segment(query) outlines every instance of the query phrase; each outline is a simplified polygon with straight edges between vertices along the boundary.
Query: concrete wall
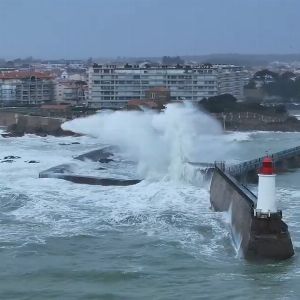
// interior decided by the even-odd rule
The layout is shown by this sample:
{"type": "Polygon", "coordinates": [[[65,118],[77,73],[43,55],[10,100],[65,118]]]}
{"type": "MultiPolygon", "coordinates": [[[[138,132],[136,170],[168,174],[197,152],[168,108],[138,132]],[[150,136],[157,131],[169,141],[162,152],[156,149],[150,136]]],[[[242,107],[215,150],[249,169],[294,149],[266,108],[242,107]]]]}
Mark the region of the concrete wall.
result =
{"type": "Polygon", "coordinates": [[[22,131],[27,132],[33,132],[33,133],[38,131],[42,132],[49,133],[55,132],[60,130],[60,127],[64,120],[63,119],[53,118],[34,116],[18,115],[17,120],[17,128],[22,131]]]}
{"type": "Polygon", "coordinates": [[[0,126],[7,126],[9,131],[18,134],[30,133],[39,134],[48,134],[61,135],[68,132],[64,132],[61,128],[61,124],[66,120],[63,118],[55,118],[35,116],[25,115],[15,113],[5,112],[0,112],[0,126]]]}
{"type": "Polygon", "coordinates": [[[253,196],[253,200],[251,200],[251,196],[246,194],[246,191],[244,191],[236,180],[227,176],[222,172],[216,168],[213,175],[211,183],[210,192],[210,200],[213,208],[217,211],[226,211],[229,213],[231,220],[231,224],[234,237],[237,247],[247,248],[250,238],[251,225],[252,217],[252,213],[254,205],[255,197],[253,196]]]}
{"type": "Polygon", "coordinates": [[[17,114],[10,112],[0,112],[0,126],[10,126],[16,123],[16,118],[17,114]]]}

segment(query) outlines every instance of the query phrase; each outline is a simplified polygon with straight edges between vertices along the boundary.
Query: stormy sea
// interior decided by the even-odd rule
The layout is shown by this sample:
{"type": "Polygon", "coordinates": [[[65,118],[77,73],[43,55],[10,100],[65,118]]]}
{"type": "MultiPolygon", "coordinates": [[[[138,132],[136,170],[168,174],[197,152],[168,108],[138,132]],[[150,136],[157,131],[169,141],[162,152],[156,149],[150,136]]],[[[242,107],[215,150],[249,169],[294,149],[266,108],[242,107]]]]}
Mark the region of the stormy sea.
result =
{"type": "Polygon", "coordinates": [[[14,138],[0,138],[0,295],[0,299],[205,299],[299,299],[300,262],[299,258],[300,236],[300,170],[295,169],[277,176],[277,192],[278,206],[283,212],[283,219],[288,224],[296,255],[287,261],[262,263],[246,261],[233,245],[227,214],[211,211],[209,197],[209,185],[203,181],[202,175],[191,162],[211,162],[223,160],[230,164],[264,155],[268,151],[273,152],[300,145],[300,133],[258,132],[224,132],[215,120],[189,106],[170,105],[163,113],[145,112],[103,112],[91,117],[71,121],[63,124],[63,128],[81,134],[75,137],[42,137],[31,135],[14,138]],[[109,186],[78,184],[55,178],[39,178],[39,172],[69,162],[76,172],[112,178],[141,179],[140,183],[129,186],[109,186]],[[111,145],[118,146],[110,161],[102,162],[80,161],[74,163],[73,157],[111,145]]]}

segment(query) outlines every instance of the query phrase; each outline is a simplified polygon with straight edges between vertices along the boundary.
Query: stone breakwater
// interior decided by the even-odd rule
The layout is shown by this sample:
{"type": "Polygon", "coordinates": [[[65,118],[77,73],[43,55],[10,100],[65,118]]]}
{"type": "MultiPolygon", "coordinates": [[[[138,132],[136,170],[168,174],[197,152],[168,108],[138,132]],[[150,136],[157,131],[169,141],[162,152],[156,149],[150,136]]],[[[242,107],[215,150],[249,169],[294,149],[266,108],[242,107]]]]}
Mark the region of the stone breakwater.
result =
{"type": "Polygon", "coordinates": [[[0,126],[6,127],[9,133],[4,135],[5,137],[14,136],[22,136],[25,134],[34,134],[43,136],[48,135],[60,136],[73,135],[73,133],[69,131],[65,131],[61,129],[61,124],[67,120],[64,118],[57,118],[37,116],[25,115],[17,113],[9,112],[0,112],[0,126]]]}

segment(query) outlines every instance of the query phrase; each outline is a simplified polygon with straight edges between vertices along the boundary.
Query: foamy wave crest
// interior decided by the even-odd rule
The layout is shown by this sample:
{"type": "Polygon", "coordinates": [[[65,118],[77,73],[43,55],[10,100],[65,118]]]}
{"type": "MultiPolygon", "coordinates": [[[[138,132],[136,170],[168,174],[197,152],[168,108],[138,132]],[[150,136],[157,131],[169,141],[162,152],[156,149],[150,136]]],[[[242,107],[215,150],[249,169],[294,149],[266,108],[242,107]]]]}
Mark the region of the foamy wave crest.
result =
{"type": "Polygon", "coordinates": [[[184,164],[189,161],[211,162],[223,158],[227,144],[227,149],[231,143],[223,134],[220,124],[210,116],[200,111],[190,104],[177,104],[169,104],[164,111],[159,113],[151,111],[130,111],[102,112],[96,115],[90,117],[77,119],[67,122],[62,125],[63,129],[72,131],[78,133],[90,135],[99,138],[101,143],[105,143],[118,146],[128,154],[129,158],[138,162],[138,171],[141,176],[148,177],[167,176],[173,179],[182,179],[184,175],[184,164]]]}

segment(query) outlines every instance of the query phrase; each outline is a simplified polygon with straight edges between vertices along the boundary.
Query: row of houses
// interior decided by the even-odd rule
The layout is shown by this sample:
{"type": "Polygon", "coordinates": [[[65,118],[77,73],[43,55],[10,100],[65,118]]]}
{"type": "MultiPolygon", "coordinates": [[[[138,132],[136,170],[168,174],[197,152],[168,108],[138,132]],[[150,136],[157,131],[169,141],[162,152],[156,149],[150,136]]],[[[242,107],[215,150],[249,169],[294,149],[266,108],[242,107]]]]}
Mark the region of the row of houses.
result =
{"type": "Polygon", "coordinates": [[[66,72],[62,72],[59,76],[48,71],[40,72],[30,70],[24,71],[4,71],[0,73],[0,103],[7,105],[11,103],[32,104],[38,104],[54,102],[61,103],[70,103],[76,105],[84,105],[95,108],[123,108],[127,106],[129,101],[136,100],[151,99],[148,92],[152,90],[167,92],[169,96],[169,101],[178,101],[183,100],[195,102],[205,98],[226,93],[232,94],[239,100],[243,100],[243,88],[245,84],[246,74],[242,67],[231,65],[215,65],[207,64],[194,66],[188,65],[166,66],[151,66],[146,64],[138,65],[101,65],[95,64],[87,70],[85,76],[80,74],[69,76],[66,72]]]}
{"type": "Polygon", "coordinates": [[[72,104],[80,104],[85,103],[88,92],[87,82],[82,78],[72,79],[66,77],[64,73],[60,76],[56,76],[55,74],[48,72],[40,72],[28,70],[29,71],[8,71],[0,73],[0,103],[3,105],[17,104],[26,105],[33,105],[54,102],[64,102],[72,104]]]}
{"type": "Polygon", "coordinates": [[[11,72],[7,72],[0,74],[0,101],[4,103],[18,102],[22,104],[41,103],[47,102],[52,100],[54,96],[54,85],[53,78],[49,74],[41,72],[17,71],[13,71],[11,72]]]}

